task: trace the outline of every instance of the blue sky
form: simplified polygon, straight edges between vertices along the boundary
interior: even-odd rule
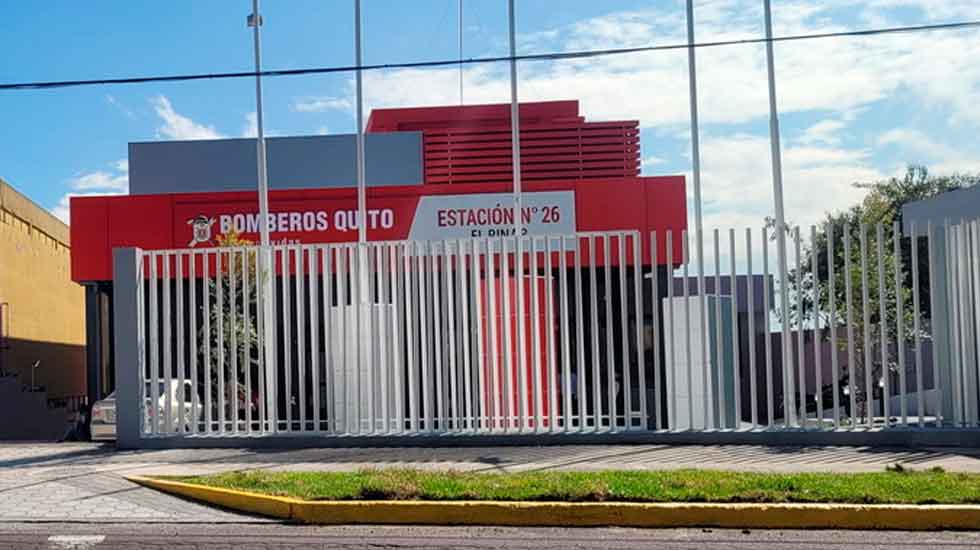
[[[980,123],[980,65],[980,45],[974,30],[779,44],[776,50],[789,219],[802,223],[814,222],[826,210],[844,207],[861,198],[850,183],[896,175],[908,161],[928,164],[935,172],[979,171],[980,155],[972,145]],[[126,144],[131,141],[250,135],[254,118],[254,82],[244,79],[0,93],[0,176],[43,206],[64,217],[67,195],[126,191]],[[252,62],[251,35],[245,24],[249,0],[144,2],[52,0],[44,3],[18,2],[5,7],[5,30],[0,35],[0,82],[250,70]],[[698,54],[706,227],[758,226],[771,209],[765,58],[760,46],[701,49]],[[522,100],[581,99],[584,114],[591,120],[637,119],[641,122],[645,174],[690,172],[686,51],[675,51],[565,62],[534,62],[521,66],[519,87]],[[517,0],[520,54],[684,42],[684,13],[682,0]],[[348,65],[353,61],[352,1],[265,0],[264,68]],[[366,63],[406,62],[457,56],[457,0],[363,0]],[[773,0],[776,35],[980,19],[980,3],[969,0]],[[265,79],[267,132],[278,135],[353,132],[352,74]],[[457,69],[375,71],[365,76],[367,106],[433,105],[459,102]],[[697,0],[698,40],[759,37],[762,33],[761,0]],[[503,55],[508,50],[505,0],[464,0],[464,56]],[[506,65],[470,66],[464,72],[464,99],[469,103],[505,102],[509,99]]]

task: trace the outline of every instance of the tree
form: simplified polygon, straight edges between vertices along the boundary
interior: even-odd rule
[[[913,242],[901,235],[902,205],[980,183],[980,175],[931,176],[924,166],[909,166],[903,177],[868,183],[856,183],[854,187],[869,190],[861,203],[841,212],[827,214],[825,222],[816,228],[816,239],[812,242],[809,232],[802,235],[800,268],[789,271],[787,280],[791,307],[787,325],[799,329],[818,321],[823,327],[836,326],[840,331],[850,328],[854,336],[855,360],[853,365],[841,365],[843,385],[854,375],[857,391],[856,400],[860,409],[867,413],[866,376],[870,374],[873,393],[887,368],[892,373],[897,367],[894,361],[887,365],[881,365],[879,342],[883,323],[887,342],[897,342],[900,323],[905,343],[914,341],[913,283],[910,265]],[[919,292],[922,336],[928,338],[930,332],[929,269],[924,226],[918,229]],[[896,225],[899,229],[899,255],[895,254],[894,240]],[[862,264],[862,230],[866,245],[866,263]],[[829,273],[833,265],[835,284],[831,293]],[[817,264],[816,281],[813,276],[812,263],[815,257]],[[848,281],[852,316],[848,317]],[[839,346],[846,348],[847,340],[840,337]],[[850,240],[850,254],[846,253],[845,243]],[[792,238],[790,257],[795,257]],[[863,315],[865,304],[869,310],[867,318]],[[896,270],[901,284],[895,285]],[[880,271],[884,274],[883,285],[879,280]],[[803,307],[795,308],[798,299]],[[900,320],[898,302],[902,304]],[[831,302],[835,310],[831,316]],[[828,338],[825,330],[821,337]]]
[[[207,338],[210,343],[210,370],[212,402],[217,409],[219,392],[224,392],[225,418],[231,418],[232,408],[237,406],[239,410],[251,406],[251,396],[246,395],[245,373],[248,368],[253,380],[257,380],[257,369],[259,362],[257,315],[257,289],[261,281],[257,280],[257,255],[248,249],[255,243],[241,237],[238,232],[233,230],[215,238],[219,248],[244,248],[243,253],[219,253],[223,260],[220,270],[214,272],[214,276],[203,283],[208,285],[209,301],[201,306],[209,317],[209,332],[202,324],[199,333],[199,342]],[[236,373],[229,373],[233,355],[237,363]],[[219,369],[223,369],[224,387],[219,383]],[[202,364],[206,364],[203,346],[198,350],[202,357]],[[242,288],[243,278],[249,282],[247,291]],[[231,297],[234,292],[235,302],[233,309]]]

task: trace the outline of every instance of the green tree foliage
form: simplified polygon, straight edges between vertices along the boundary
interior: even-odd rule
[[[202,324],[199,330],[199,342],[207,338],[210,342],[210,370],[212,402],[218,408],[218,393],[224,390],[225,418],[231,418],[232,407],[237,405],[239,411],[251,406],[251,396],[246,395],[245,372],[249,369],[254,384],[256,380],[259,355],[257,317],[257,289],[261,281],[256,280],[257,268],[257,255],[252,243],[233,230],[217,237],[216,244],[222,248],[235,250],[221,255],[222,264],[219,270],[213,271],[215,276],[207,280],[209,298],[208,303],[202,304],[203,314],[209,316],[209,333]],[[224,387],[220,387],[218,371],[224,367]],[[202,364],[206,362],[203,346],[199,346]],[[248,289],[243,291],[242,280],[248,280]],[[236,365],[236,372],[232,372],[232,356]],[[212,269],[217,269],[212,258]]]
[[[799,268],[789,270],[788,285],[791,306],[788,325],[794,328],[810,328],[817,319],[822,327],[837,326],[839,345],[846,347],[848,333],[852,335],[855,348],[854,365],[842,365],[843,379],[853,372],[858,391],[857,402],[863,406],[867,399],[865,388],[866,366],[871,369],[872,388],[876,388],[883,374],[880,343],[883,329],[886,342],[896,342],[901,324],[903,339],[908,343],[914,339],[912,260],[912,240],[902,234],[902,205],[977,184],[980,180],[980,175],[933,176],[923,166],[910,166],[904,176],[868,183],[856,183],[855,187],[868,190],[862,202],[843,211],[827,214],[825,221],[812,231],[801,233]],[[917,231],[921,337],[928,337],[931,314],[929,303],[929,278],[926,227],[918,227]],[[795,265],[795,230],[787,241],[791,265]],[[894,356],[886,367],[893,371],[897,367]],[[830,270],[834,272],[834,287],[830,285]],[[863,316],[866,295],[868,316]],[[813,260],[816,260],[816,280],[813,274]],[[896,233],[899,238],[897,255],[895,241]],[[829,337],[826,329],[821,337]]]

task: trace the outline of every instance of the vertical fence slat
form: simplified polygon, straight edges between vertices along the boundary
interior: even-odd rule
[[[246,341],[243,350],[243,359],[245,394],[245,420],[244,429],[246,433],[251,432],[253,426],[252,401],[251,353],[253,340],[251,330],[251,299],[249,285],[249,271],[253,264],[251,258],[252,250],[245,248],[242,252],[242,303],[243,333]]]
[[[746,260],[747,320],[747,336],[750,384],[750,412],[752,429],[757,429],[759,425],[758,412],[759,407],[758,394],[758,377],[757,370],[755,320],[754,279],[752,252],[752,241],[751,228],[746,227],[745,232]],[[767,315],[768,311],[762,313]],[[736,340],[736,350],[738,349]]]
[[[185,383],[186,379],[185,362],[185,322],[186,310],[184,306],[184,278],[183,267],[184,253],[178,253],[174,254],[175,262],[175,284],[176,294],[175,298],[176,340],[177,393],[176,398],[178,425],[175,432],[181,433],[186,432],[189,422],[185,414]]]
[[[230,376],[226,378],[226,384],[230,384],[231,388],[230,402],[231,418],[230,428],[232,433],[238,433],[238,379],[239,357],[239,324],[237,308],[238,302],[238,273],[237,264],[238,252],[232,249],[228,251],[227,278],[229,286],[228,290],[229,312],[228,322],[229,341]],[[226,386],[225,394],[229,393]]]
[[[707,301],[704,272],[704,245],[702,232],[699,227],[694,234],[694,244],[697,254],[696,274],[698,319],[700,331],[701,380],[702,398],[702,413],[703,429],[715,428],[713,424],[712,403],[715,397],[711,391],[713,377],[709,371],[709,362],[708,351],[711,339],[708,333],[707,320]],[[691,394],[693,398],[693,387]]]
[[[709,415],[705,414],[706,422],[705,427],[721,428],[725,427],[724,416],[727,410],[726,398],[724,388],[724,377],[723,373],[725,366],[723,335],[722,308],[721,299],[722,295],[721,276],[720,232],[716,227],[713,231],[714,255],[715,262],[714,289],[714,304],[715,328],[714,332],[715,348],[713,356],[709,356],[711,376],[712,380],[711,385],[713,392],[705,391],[705,401],[716,400],[719,406],[717,418],[718,424],[713,417],[711,425],[707,421]],[[734,275],[732,275],[730,293],[734,300]],[[707,294],[707,289],[703,288],[699,290],[703,294]],[[703,335],[705,341],[710,341],[708,334]],[[734,262],[734,252],[731,256]],[[705,389],[709,387],[706,382]],[[704,254],[703,249],[700,254]]]
[[[767,428],[775,427],[775,420],[774,371],[772,359],[772,341],[770,321],[770,283],[768,259],[769,253],[768,230],[764,226],[761,231],[762,259],[763,292],[764,330],[764,348],[767,391]]]
[[[451,241],[444,241],[443,248],[443,277],[445,293],[446,331],[446,341],[448,349],[447,367],[450,391],[449,410],[450,422],[445,423],[447,428],[455,432],[460,430],[458,363],[456,352],[456,340],[457,334],[456,323],[456,293],[453,287]],[[461,251],[457,250],[457,254]]]
[[[593,431],[601,431],[600,417],[602,408],[601,404],[602,400],[600,378],[599,342],[598,325],[598,293],[596,256],[596,239],[595,235],[590,235],[587,241],[589,245],[590,301],[590,315],[591,319],[590,328],[592,347],[592,372],[593,398],[592,402],[593,424]]]
[[[526,278],[522,277],[519,284],[524,285],[526,280],[530,288],[530,318],[529,328],[531,332],[531,359],[528,364],[531,369],[531,386],[534,421],[533,432],[541,432],[543,420],[543,387],[541,377],[542,366],[541,359],[540,317],[538,259],[538,238],[533,236],[529,240],[529,274]],[[519,353],[525,355],[523,346]]]
[[[548,424],[548,431],[557,432],[557,422],[558,394],[556,378],[557,374],[555,332],[555,316],[553,278],[552,266],[553,240],[552,236],[545,236],[545,243],[544,269],[545,277],[545,340],[547,351],[547,370],[548,398],[547,404]]]
[[[564,431],[568,432],[572,430],[572,408],[571,355],[569,320],[570,316],[569,305],[569,273],[567,253],[568,249],[566,236],[562,235],[559,239],[559,295],[561,362],[561,369],[562,391],[561,395],[563,427]]]
[[[821,353],[822,343],[822,334],[820,322],[821,297],[818,266],[819,249],[817,238],[817,230],[815,225],[811,225],[811,274],[813,293],[813,310],[812,314],[813,324],[813,335],[815,382],[816,408],[816,429],[823,429],[824,412],[823,391],[823,366]]]
[[[586,363],[584,325],[585,324],[582,264],[582,239],[576,236],[574,240],[574,263],[575,309],[576,321],[575,325],[576,335],[576,349],[577,363],[576,367],[578,388],[576,392],[577,398],[577,410],[579,418],[578,425],[578,431],[585,431],[587,427],[587,403],[588,399],[586,387]]]
[[[665,415],[663,413],[661,392],[662,388],[660,350],[661,336],[660,323],[662,308],[659,291],[658,232],[655,230],[651,232],[650,243],[651,265],[651,313],[653,320],[653,336],[652,334],[654,365],[654,382],[653,386],[655,415],[656,421],[655,429],[662,430],[667,428]]]
[[[606,393],[608,417],[608,431],[615,432],[617,415],[616,402],[615,350],[612,326],[607,326],[605,342],[606,346]],[[612,302],[613,289],[611,274],[611,240],[610,235],[604,234],[601,241],[603,246],[603,279],[604,283],[603,294],[605,305],[605,318],[607,325],[611,325],[613,321]],[[596,328],[598,332],[598,324]]]
[[[513,332],[514,321],[511,315],[512,310],[511,303],[512,290],[511,285],[513,278],[510,273],[508,243],[510,239],[502,238],[501,243],[500,295],[502,304],[501,309],[502,316],[501,321],[502,344],[503,343],[504,390],[506,398],[505,431],[508,432],[515,428],[515,413],[516,415],[514,376],[514,364],[515,356],[512,342],[515,336]]]
[[[335,366],[336,373],[339,377],[337,395],[341,405],[337,414],[335,422],[340,433],[351,433],[351,414],[349,409],[351,400],[351,390],[353,385],[350,381],[350,362],[349,343],[350,339],[348,317],[350,307],[348,302],[349,266],[348,262],[350,248],[346,246],[339,246],[334,249],[335,278],[337,290],[336,323],[336,334],[339,341],[339,365]]]
[[[740,429],[742,416],[741,395],[741,383],[739,339],[737,274],[736,263],[736,237],[734,229],[730,229],[729,237],[730,243],[730,272],[732,331],[732,380],[734,389],[733,394],[733,417],[731,425],[734,429]],[[747,285],[751,285],[751,279],[746,279]],[[746,311],[753,311],[750,304]],[[721,316],[719,312],[719,325]]]
[[[167,435],[174,434],[173,417],[173,358],[172,345],[171,286],[173,282],[171,276],[171,256],[169,252],[161,255],[163,262],[163,290],[162,294],[163,308],[163,356],[164,378],[164,430]]]
[[[835,269],[836,259],[834,243],[834,230],[832,222],[826,222],[825,231],[827,240],[828,276],[829,331],[831,344],[832,380],[833,420],[835,429],[840,429],[840,403],[839,392],[840,374],[838,354],[837,327],[838,323],[836,308]]]
[[[476,270],[474,262],[475,254],[471,252],[468,263],[465,245],[466,241],[459,238],[456,243],[457,247],[456,265],[457,285],[459,295],[457,302],[457,316],[460,325],[459,332],[459,341],[461,349],[463,380],[463,411],[464,419],[463,428],[467,431],[473,431],[476,426],[473,402],[473,385],[475,381],[472,371],[471,350],[471,318],[478,319],[473,317],[470,296],[470,290],[467,283],[467,270]]]
[[[491,401],[492,413],[491,429],[497,430],[505,427],[504,418],[507,413],[503,404],[505,395],[503,389],[502,373],[500,369],[501,357],[498,334],[498,295],[496,288],[499,280],[497,266],[499,260],[501,270],[503,266],[503,254],[495,252],[497,248],[494,242],[500,242],[502,247],[502,240],[495,241],[488,238],[486,242],[487,252],[485,270],[485,283],[487,299],[488,354],[491,382],[491,392],[489,397]]]
[[[280,252],[281,260],[280,264],[282,269],[281,278],[281,304],[283,344],[283,363],[284,385],[285,431],[293,431],[292,414],[293,408],[292,373],[291,304],[292,300],[289,280],[291,275],[290,258],[290,248],[282,248]]]
[[[878,266],[878,289],[880,348],[881,362],[881,376],[878,384],[882,389],[882,409],[884,426],[888,427],[890,423],[890,381],[888,347],[887,328],[887,316],[886,305],[887,301],[885,269],[884,264],[884,235],[883,226],[880,222],[876,227],[876,242]]]
[[[408,384],[408,395],[409,429],[413,434],[419,431],[419,402],[418,393],[419,385],[417,370],[422,365],[416,362],[416,354],[418,338],[421,331],[416,332],[415,328],[418,321],[417,295],[419,270],[417,269],[419,256],[418,243],[406,243],[404,247],[405,253],[403,257],[404,273],[405,312],[407,321],[405,334],[407,353],[406,360]]]
[[[433,348],[433,367],[435,375],[435,415],[434,424],[437,425],[439,431],[446,431],[447,412],[446,393],[447,378],[443,358],[443,337],[445,329],[443,322],[442,301],[443,293],[439,253],[439,243],[433,242],[431,247],[430,262],[431,275],[429,279],[431,299]]]
[[[430,254],[430,245],[423,241],[418,260],[419,279],[418,284],[419,294],[420,344],[420,355],[421,375],[419,380],[422,390],[422,415],[424,430],[427,434],[434,430],[433,422],[432,399],[430,386],[431,382],[429,358],[429,336],[428,331],[430,323],[428,317],[429,304],[427,288],[429,284],[428,279],[432,277],[428,273],[427,266]]]
[[[211,313],[211,278],[209,273],[210,267],[210,253],[205,251],[202,255],[202,303],[204,307],[203,317],[204,333],[203,341],[204,347],[204,382],[205,388],[204,392],[205,410],[205,432],[209,433],[213,432],[213,413],[212,384],[211,379],[213,371],[211,341],[212,336]]]
[[[691,343],[690,302],[690,281],[689,276],[690,252],[689,233],[683,229],[682,234],[683,287],[684,309],[685,326],[684,330],[685,336],[686,391],[688,403],[688,430],[695,429],[694,414],[693,364],[691,357]]]
[[[273,346],[274,342],[266,339],[265,326],[270,320],[265,318],[265,309],[263,305],[268,300],[272,300],[273,296],[266,296],[266,287],[265,280],[273,275],[269,273],[263,273],[262,268],[264,261],[260,259],[260,255],[264,258],[267,253],[265,249],[259,248],[256,252],[256,274],[255,278],[256,300],[256,320],[258,339],[258,377],[257,381],[258,401],[259,431],[268,432],[273,431],[268,422],[268,414],[267,391],[271,394],[272,388],[267,389],[268,380],[266,368],[273,368],[266,364],[266,354],[265,350],[267,346]]]
[[[403,335],[402,328],[404,324],[405,312],[403,308],[404,303],[402,286],[403,278],[401,271],[402,267],[399,254],[401,244],[393,243],[389,247],[388,267],[390,280],[391,321],[390,332],[392,337],[391,348],[393,375],[392,393],[393,391],[392,432],[399,434],[403,433],[405,428],[404,413],[405,380],[403,362]]]
[[[935,318],[938,310],[936,286],[937,271],[936,267],[935,234],[931,221],[927,223],[927,249],[929,272],[929,289],[931,317]],[[935,422],[937,427],[942,426],[945,420],[944,416],[942,387],[941,383],[939,355],[941,350],[934,340],[932,348],[933,370],[933,385],[936,392],[936,418]],[[948,237],[948,233],[945,229],[949,225],[945,225],[943,231],[944,237]]]
[[[155,435],[160,432],[159,382],[161,377],[159,332],[159,307],[158,288],[159,284],[158,263],[158,254],[150,252],[148,256],[150,261],[149,315],[151,379],[149,385],[150,409],[145,411],[146,415],[144,421],[149,420],[151,434]],[[141,395],[145,395],[147,388],[140,388]]]
[[[649,429],[648,418],[647,387],[646,378],[645,337],[644,339],[645,317],[643,303],[643,283],[642,233],[633,233],[633,252],[634,312],[636,351],[636,362],[637,366],[639,410],[641,424],[640,429],[645,430]]]
[[[668,335],[665,341],[670,343],[669,363],[665,368],[670,375],[669,394],[669,411],[667,417],[667,429],[678,430],[677,415],[677,394],[676,389],[677,383],[676,352],[674,306],[674,285],[673,274],[674,270],[673,257],[673,230],[666,230],[666,271],[665,282],[667,293],[667,304],[668,310],[667,321]]]
[[[332,317],[334,309],[333,304],[333,279],[332,275],[334,268],[333,250],[329,245],[322,248],[320,258],[321,266],[321,308],[323,317],[322,338],[324,353],[324,378],[326,386],[324,394],[326,402],[325,407],[326,432],[333,434],[337,430],[336,415],[336,404],[335,363],[333,357],[334,341],[334,325]]]
[[[894,268],[894,287],[896,306],[896,321],[897,327],[896,352],[898,357],[900,390],[899,395],[900,401],[901,423],[904,427],[908,425],[907,387],[906,374],[906,346],[904,328],[904,297],[902,285],[904,280],[901,243],[901,226],[896,220],[893,224],[893,243],[895,263]]]
[[[393,339],[390,322],[394,314],[391,299],[391,274],[389,252],[389,248],[386,244],[380,243],[375,245],[376,253],[375,257],[378,289],[376,310],[378,330],[374,337],[378,339],[378,356],[376,361],[379,366],[380,389],[381,429],[382,433],[391,433],[391,424],[392,400],[396,390],[393,381],[393,370],[390,356]]]
[[[874,418],[873,409],[873,390],[872,379],[873,361],[870,309],[868,270],[867,227],[861,223],[860,230],[860,250],[861,254],[862,290],[863,338],[865,397],[865,411],[868,427],[872,427]]]
[[[849,226],[845,226],[843,232],[845,265],[844,272],[845,276],[847,340],[848,366],[848,385],[850,401],[850,416],[851,428],[856,428],[858,415],[857,402],[857,392],[856,351],[853,314],[854,310],[853,303],[851,256],[851,230]]]
[[[797,350],[797,370],[799,398],[799,426],[805,428],[807,424],[808,415],[807,410],[805,362],[804,315],[801,289],[797,288],[794,293],[796,300]],[[798,287],[802,286],[803,272],[801,262],[801,239],[800,226],[794,228],[793,236],[795,251],[795,258]],[[783,328],[788,331],[788,326]],[[793,382],[791,377],[791,387]]]
[[[196,289],[197,283],[196,268],[197,252],[189,252],[188,276],[189,280],[188,293],[189,344],[190,348],[189,358],[191,393],[191,432],[197,434],[200,430],[200,404],[198,382],[198,366],[197,295]],[[142,259],[140,265],[142,266]]]
[[[629,431],[631,424],[632,407],[631,396],[632,390],[630,372],[629,347],[628,312],[626,282],[626,248],[625,244],[626,234],[619,234],[618,239],[618,248],[619,260],[617,264],[619,275],[620,334],[621,346],[621,359],[619,363],[622,369],[621,379],[622,383],[618,385],[623,396],[623,405],[624,429]],[[613,323],[610,318],[607,323]],[[617,384],[613,384],[614,389]]]
[[[923,385],[922,360],[923,362],[920,319],[921,315],[919,268],[919,240],[914,219],[910,224],[911,261],[912,273],[913,319],[915,366],[917,418],[919,428],[925,428],[925,407]]]
[[[322,431],[321,420],[321,386],[319,352],[320,347],[319,334],[319,313],[318,309],[319,298],[317,286],[318,279],[319,247],[309,247],[307,251],[307,293],[309,306],[309,341],[311,376],[312,426],[313,433]],[[246,371],[246,384],[250,387],[250,379]],[[252,389],[249,388],[249,396]]]

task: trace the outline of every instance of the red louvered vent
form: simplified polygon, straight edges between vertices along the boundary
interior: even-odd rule
[[[578,101],[558,101],[535,103],[521,103],[520,108],[521,173],[523,181],[568,180],[599,178],[634,177],[640,174],[640,139],[638,121],[587,122],[578,114]],[[512,182],[511,130],[509,122],[509,104],[495,105],[375,110],[367,131],[421,130],[423,134],[423,161],[426,184]]]

